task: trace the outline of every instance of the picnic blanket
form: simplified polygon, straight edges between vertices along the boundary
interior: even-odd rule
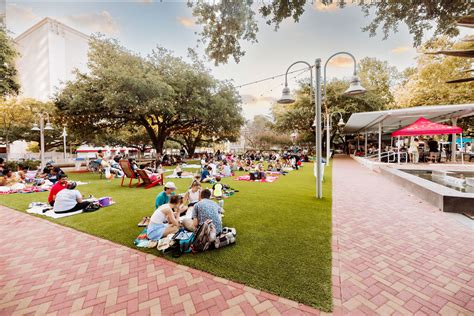
[[[21,193],[25,194],[27,193],[44,192],[49,190],[49,188],[40,187],[34,186],[28,186],[21,189],[16,189],[9,187],[4,186],[0,186],[0,195],[4,195],[17,193]]]
[[[199,169],[203,167],[201,165],[193,164],[184,164],[180,166],[182,167],[180,168],[195,169]]]
[[[52,207],[48,204],[39,202],[33,202],[27,210],[26,209],[27,213],[40,215],[56,219],[75,215],[82,213],[84,211],[80,210],[75,212],[66,213],[62,214],[58,214],[54,212]]]
[[[278,176],[267,176],[266,179],[256,180],[250,180],[250,175],[243,175],[245,176],[240,176],[234,179],[234,180],[239,181],[245,181],[258,182],[262,182],[271,183],[277,180],[278,178]]]
[[[177,178],[186,179],[190,179],[194,178],[194,175],[190,174],[192,175],[184,175],[180,176],[173,174],[165,177],[168,178]]]
[[[26,211],[27,213],[40,215],[56,219],[67,217],[83,213],[83,209],[75,212],[63,213],[59,214],[54,212],[52,207],[49,204],[41,202],[33,202],[31,203],[30,203],[29,207]],[[115,204],[115,202],[111,201],[109,205],[105,205],[101,207],[101,208],[109,206]],[[97,199],[94,198],[93,201],[98,201],[103,198]],[[85,201],[86,201],[90,199],[86,199]]]

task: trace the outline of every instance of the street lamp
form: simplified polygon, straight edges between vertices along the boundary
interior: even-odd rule
[[[44,157],[45,153],[44,136],[44,131],[47,130],[53,130],[53,128],[50,122],[49,114],[47,113],[37,113],[38,117],[39,124],[36,122],[33,124],[32,131],[40,131],[40,145],[41,165],[41,169],[44,168],[45,164]],[[46,116],[47,122],[45,126],[44,122],[44,119]]]
[[[63,131],[61,135],[63,138],[64,155],[64,160],[66,160],[67,151],[66,140],[67,135],[66,128],[67,127],[63,126]]]
[[[310,93],[310,103],[314,102],[313,101],[312,95],[315,94],[315,118],[314,122],[316,141],[316,162],[315,160],[316,168],[316,197],[320,199],[322,196],[322,154],[321,156],[322,149],[321,142],[322,138],[321,123],[321,59],[315,59],[315,65],[313,66],[307,62],[303,61],[299,61],[295,62],[288,67],[285,74],[285,85],[282,92],[282,97],[276,102],[283,104],[293,103],[295,101],[290,92],[287,81],[287,76],[290,69],[295,65],[301,63],[307,65],[310,71],[310,84],[311,88]],[[356,61],[352,54],[344,52],[339,52],[329,57],[324,66],[324,94],[326,94],[326,67],[330,59],[339,54],[348,54],[354,61],[354,69],[353,76],[351,80],[349,88],[344,93],[348,95],[357,95],[365,92],[366,90],[360,85],[360,81],[357,75]],[[313,87],[313,74],[312,69],[314,66],[316,79]],[[329,134],[329,128],[328,130],[328,136]]]
[[[290,90],[288,87],[287,77],[289,70],[295,65],[301,63],[309,67],[310,72],[310,102],[312,105],[313,99],[313,94],[315,94],[315,130],[316,160],[315,160],[317,176],[316,177],[316,196],[318,199],[322,198],[322,180],[321,175],[322,171],[321,150],[321,101],[321,59],[316,59],[314,66],[305,61],[299,61],[295,62],[288,67],[285,74],[285,86],[282,92],[282,97],[276,102],[283,104],[293,103],[295,100],[291,95]],[[315,87],[313,85],[313,75],[312,68],[315,67],[316,77]]]
[[[361,85],[360,80],[357,74],[357,63],[355,57],[351,53],[345,52],[337,52],[328,58],[324,66],[324,88],[323,97],[325,102],[327,102],[326,93],[326,86],[327,88],[326,80],[327,76],[326,75],[327,66],[330,60],[334,57],[340,55],[347,55],[351,57],[353,61],[354,68],[353,69],[353,76],[351,79],[349,87],[345,90],[343,94],[349,96],[355,96],[359,95],[364,94],[367,90]],[[330,139],[331,119],[331,115],[328,108],[326,107],[327,112],[326,115],[326,121],[327,125],[326,130],[326,158],[329,162],[330,154]],[[345,124],[342,118],[342,114],[339,113],[341,116],[337,126],[341,127],[345,125]]]

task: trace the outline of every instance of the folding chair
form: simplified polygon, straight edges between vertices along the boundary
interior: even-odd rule
[[[158,179],[157,179],[153,181],[150,178],[148,174],[145,170],[141,169],[140,168],[137,172],[142,181],[143,182],[136,186],[138,187],[144,185],[146,190],[157,185],[163,185],[164,183],[164,173],[161,174]]]
[[[131,188],[133,179],[137,179],[138,180],[137,185],[141,184],[140,183],[140,179],[135,173],[132,169],[132,168],[129,161],[127,160],[120,160],[119,163],[121,168],[124,173],[124,174],[122,177],[121,185],[122,187],[125,179],[125,177],[130,178],[129,186]]]

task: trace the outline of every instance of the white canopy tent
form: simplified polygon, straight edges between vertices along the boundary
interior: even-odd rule
[[[367,154],[367,133],[378,133],[378,154],[379,162],[381,159],[382,145],[382,134],[389,134],[401,128],[413,123],[418,119],[422,117],[434,122],[447,122],[450,124],[457,125],[457,119],[474,115],[474,104],[459,104],[455,105],[447,105],[423,106],[390,110],[369,112],[355,113],[351,115],[344,129],[344,134],[365,134],[365,151]],[[456,134],[453,134],[453,139],[452,144],[453,148],[453,152],[456,152]]]

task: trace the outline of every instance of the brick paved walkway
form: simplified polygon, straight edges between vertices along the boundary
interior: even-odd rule
[[[42,314],[61,315],[98,315],[115,313],[124,315],[139,314],[167,315],[178,314],[224,315],[257,314],[284,315],[319,314],[318,311],[291,301],[232,282],[147,254],[54,224],[47,221],[0,206],[0,315]]]
[[[450,215],[439,211],[429,204],[415,197],[401,187],[387,180],[379,174],[371,171],[349,158],[336,158],[334,162],[333,177],[333,292],[335,312],[389,315],[393,313],[427,315],[440,314],[447,315],[474,315],[474,235],[472,230],[453,219]]]

